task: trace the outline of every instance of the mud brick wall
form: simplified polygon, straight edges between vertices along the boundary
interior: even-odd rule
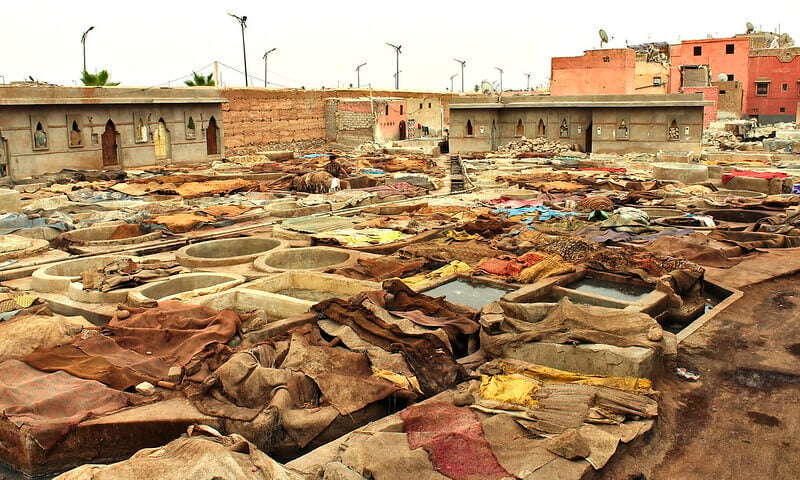
[[[370,90],[346,89],[307,90],[295,89],[268,89],[252,87],[248,88],[224,88],[221,95],[229,101],[223,107],[223,125],[226,150],[231,154],[247,147],[256,147],[274,143],[298,142],[316,140],[324,140],[331,135],[326,130],[326,114],[330,113],[326,107],[326,99],[370,97]],[[414,92],[383,90],[372,90],[371,97],[391,97],[422,100],[434,96],[440,98],[444,110],[445,124],[449,122],[449,105],[452,94],[437,92]]]

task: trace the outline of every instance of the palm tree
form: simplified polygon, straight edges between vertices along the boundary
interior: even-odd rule
[[[213,77],[213,73],[206,76],[193,72],[192,74],[193,78],[190,80],[186,80],[185,83],[188,86],[215,86],[215,81],[211,78]]]
[[[104,69],[94,75],[84,70],[82,73],[81,82],[86,86],[115,86],[119,85],[119,82],[108,82],[110,76],[107,70]]]

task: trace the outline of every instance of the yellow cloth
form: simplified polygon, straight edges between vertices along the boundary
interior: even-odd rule
[[[561,274],[574,272],[574,265],[565,261],[559,254],[553,255],[549,255],[544,259],[538,263],[532,266],[524,268],[518,275],[518,280],[523,283],[533,283],[542,279]]]
[[[495,376],[482,375],[482,381],[480,387],[480,393],[484,398],[498,401],[506,403],[513,403],[523,405],[534,406],[537,402],[531,397],[539,388],[539,384],[531,379],[521,375],[493,375]]]
[[[390,229],[368,228],[363,229],[341,229],[328,232],[319,233],[313,236],[319,239],[333,239],[341,245],[356,247],[385,244],[390,243],[413,236],[397,230]]]
[[[652,384],[650,380],[646,378],[628,377],[620,377],[596,375],[579,374],[539,365],[530,365],[522,369],[517,369],[501,361],[501,366],[506,373],[511,374],[517,373],[542,382],[553,383],[568,383],[608,387],[630,392],[639,393],[651,392],[652,388]]]
[[[438,269],[431,272],[401,279],[404,283],[413,289],[417,290],[437,280],[455,275],[459,273],[470,271],[471,267],[467,264],[458,260],[455,260]]]
[[[422,394],[421,388],[417,379],[416,376],[407,376],[387,370],[380,369],[372,365],[371,369],[374,376],[384,379],[403,389]]]
[[[476,234],[469,234],[462,230],[449,230],[445,233],[445,237],[450,240],[457,241],[467,241],[476,239],[479,236]]]

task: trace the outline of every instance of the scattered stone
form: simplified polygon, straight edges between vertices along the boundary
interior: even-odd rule
[[[183,368],[180,366],[171,366],[168,371],[168,381],[176,384],[180,382],[182,378],[183,374]]]
[[[156,392],[156,387],[152,384],[148,382],[143,382],[135,386],[136,392],[142,395],[149,396],[153,396]]]

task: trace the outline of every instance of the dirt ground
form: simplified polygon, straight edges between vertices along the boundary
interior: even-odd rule
[[[720,479],[800,479],[800,323],[800,275],[792,275],[743,288],[744,296],[680,345],[678,364],[701,374],[700,382],[685,382],[670,372],[655,381],[660,393],[660,415],[657,427],[650,437],[631,446],[611,461],[596,477],[603,480]]]

